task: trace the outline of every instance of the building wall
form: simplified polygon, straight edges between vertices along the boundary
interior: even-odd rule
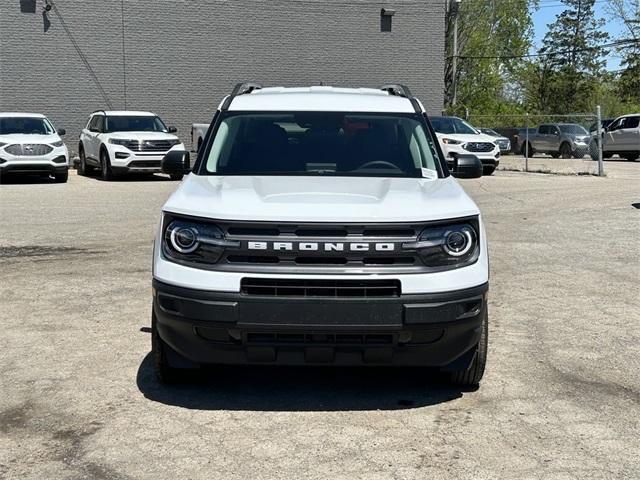
[[[146,110],[157,112],[168,124],[177,126],[182,139],[188,142],[191,122],[208,122],[220,101],[238,81],[257,81],[265,85],[299,85],[376,86],[390,82],[405,83],[422,100],[428,111],[439,114],[443,105],[444,35],[444,0],[391,0],[384,2],[365,0],[53,0],[53,9],[43,14],[44,0],[0,0],[0,111],[33,111],[47,114],[57,127],[68,129],[67,144],[75,151],[79,133],[91,111],[108,108]],[[390,32],[381,30],[381,6],[396,9]]]

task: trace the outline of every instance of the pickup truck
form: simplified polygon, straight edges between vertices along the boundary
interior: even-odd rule
[[[602,134],[603,154],[603,158],[609,158],[617,153],[621,158],[625,158],[629,161],[636,161],[640,156],[640,113],[621,116],[613,120],[603,128]],[[598,154],[597,131],[591,133],[591,138],[590,153],[593,160],[598,160]]]
[[[210,124],[198,123],[193,123],[191,129],[191,138],[192,146],[191,151],[198,152],[204,140],[206,134]]]
[[[561,123],[543,124],[538,127],[535,133],[529,135],[528,142],[528,149],[522,148],[523,155],[528,153],[528,156],[532,156],[536,153],[545,153],[550,155],[554,158],[581,158],[587,153],[590,140],[590,136],[586,129],[579,124]]]

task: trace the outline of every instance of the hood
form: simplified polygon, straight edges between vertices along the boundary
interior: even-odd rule
[[[23,144],[27,143],[34,144],[49,144],[61,141],[60,136],[56,133],[47,135],[33,134],[18,134],[0,135],[0,142],[10,144],[14,143],[19,144]]]
[[[407,222],[446,219],[479,214],[479,210],[453,177],[440,179],[400,178],[309,177],[259,176],[205,176],[189,174],[164,206],[164,211],[213,219],[265,221],[344,222]]]
[[[145,140],[178,140],[178,137],[175,135],[163,132],[158,132],[146,131],[136,132],[132,131],[130,132],[117,132],[105,134],[111,138],[118,139]]]
[[[497,138],[482,133],[474,134],[448,134],[435,132],[438,139],[447,138],[464,142],[484,142],[495,143]]]

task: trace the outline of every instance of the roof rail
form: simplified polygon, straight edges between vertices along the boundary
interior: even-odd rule
[[[389,95],[398,96],[406,98],[410,101],[414,108],[415,112],[421,114],[422,110],[419,103],[412,94],[410,90],[407,86],[400,84],[388,84],[380,87],[380,90],[385,91],[389,93]]]
[[[93,115],[93,114],[101,112],[105,114],[106,116],[106,111],[104,109],[101,109],[94,111],[89,115]]]
[[[257,83],[247,82],[242,83],[237,83],[233,89],[231,93],[225,100],[222,106],[221,110],[227,110],[229,107],[233,99],[237,96],[250,93],[256,90],[262,89],[261,85]]]

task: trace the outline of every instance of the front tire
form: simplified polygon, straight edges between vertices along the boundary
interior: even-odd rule
[[[483,176],[490,176],[495,172],[496,168],[495,166],[486,166],[484,167],[483,168]]]
[[[521,151],[522,155],[529,158],[534,157],[532,156],[536,153],[532,146],[531,143],[525,143],[522,148]]]
[[[92,172],[93,168],[86,163],[86,157],[83,146],[80,146],[79,151],[79,163],[77,169],[78,175],[85,176]]]
[[[459,371],[450,372],[449,382],[454,385],[465,387],[477,387],[482,379],[485,369],[487,357],[488,343],[488,311],[485,305],[481,327],[481,334],[473,360],[468,369]]]
[[[559,151],[560,157],[564,159],[570,159],[572,156],[572,150],[570,144],[566,143],[561,144]]]
[[[157,326],[157,320],[154,312],[152,311],[152,342],[151,352],[153,360],[155,374],[160,383],[165,384],[174,384],[183,382],[191,378],[190,375],[197,371],[197,365],[192,365],[190,361],[182,357],[163,341],[159,334]],[[170,358],[178,359],[188,367],[178,368],[171,364]]]
[[[100,154],[101,176],[102,180],[106,181],[110,181],[116,179],[112,169],[107,151],[104,149],[102,149]]]

